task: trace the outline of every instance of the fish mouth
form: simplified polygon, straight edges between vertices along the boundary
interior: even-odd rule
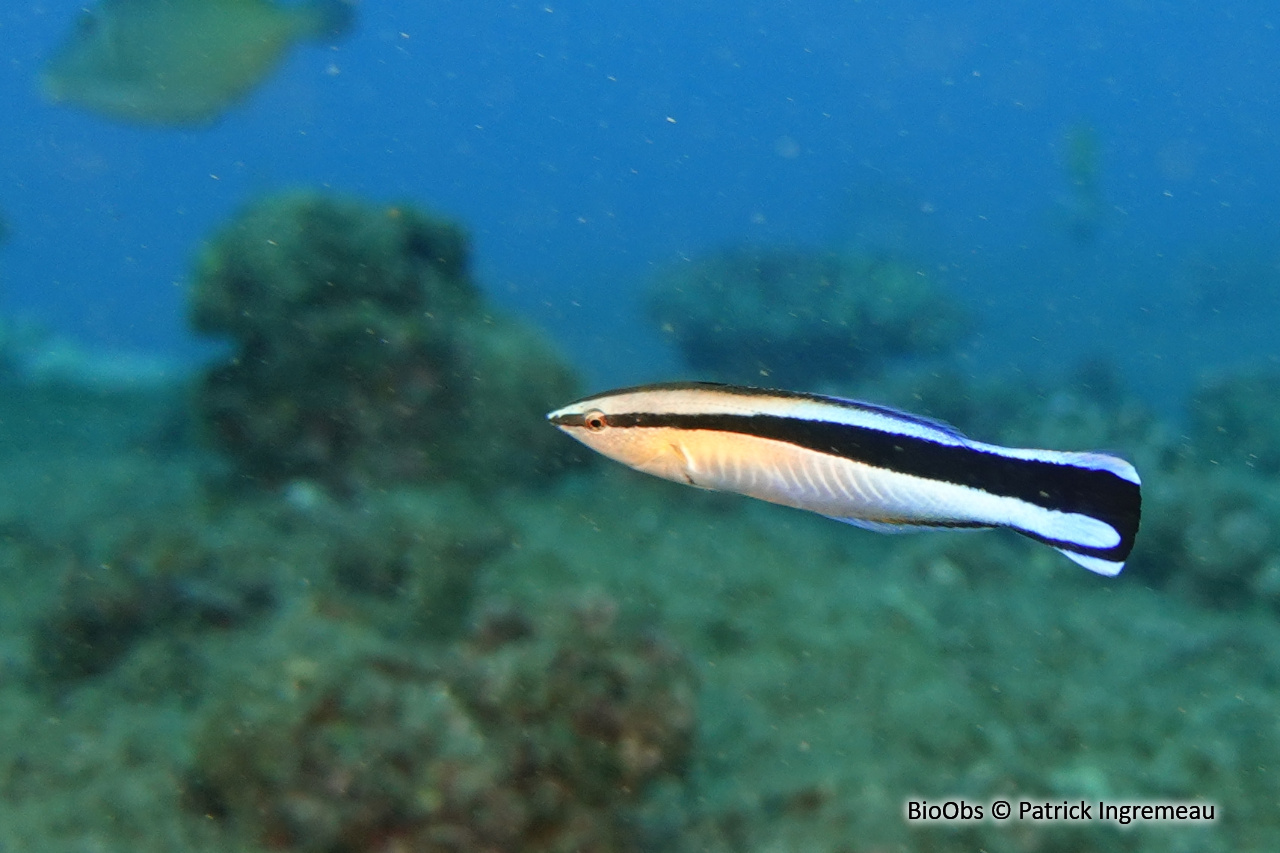
[[[578,427],[585,427],[585,416],[580,413],[570,413],[562,409],[551,412],[546,415],[546,419],[553,425],[562,429]]]

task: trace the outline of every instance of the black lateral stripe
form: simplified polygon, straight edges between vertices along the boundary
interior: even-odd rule
[[[573,406],[586,404],[598,399],[614,397],[633,393],[695,391],[738,397],[754,397],[812,402],[832,407],[879,414],[958,436],[958,432],[950,424],[887,406],[861,401],[812,393],[734,385],[703,381],[678,381],[626,387],[602,392],[579,399],[568,405]]]
[[[820,453],[829,454],[890,471],[968,487],[1019,500],[1048,509],[1091,516],[1114,527],[1122,539],[1114,548],[1094,549],[1032,535],[1050,544],[1092,556],[1124,559],[1131,549],[1140,521],[1140,486],[1109,471],[1036,460],[1011,458],[966,446],[943,444],[925,439],[848,424],[766,415],[639,413],[609,415],[609,425],[619,427],[654,427],[731,432],[784,442]]]

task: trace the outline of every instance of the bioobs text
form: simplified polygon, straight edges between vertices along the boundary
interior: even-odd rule
[[[939,820],[955,820],[964,821],[985,819],[985,806],[971,803],[961,800],[949,800],[939,803],[933,803],[923,800],[907,800],[905,804],[905,816],[908,821]]]

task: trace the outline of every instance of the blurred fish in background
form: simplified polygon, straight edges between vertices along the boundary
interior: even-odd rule
[[[266,0],[105,0],[84,10],[67,38],[41,72],[42,91],[54,102],[66,103],[124,122],[165,126],[196,126],[210,124],[249,93],[272,72],[296,42],[337,38],[353,28],[355,6],[346,0],[315,0],[299,5],[285,6]]]
[[[1101,167],[1100,144],[1097,131],[1091,124],[1081,122],[1071,127],[1064,133],[1062,163],[1070,189],[1069,196],[1060,202],[1058,213],[1067,233],[1076,244],[1082,246],[1094,243],[1105,222],[1105,201],[1101,185]]]

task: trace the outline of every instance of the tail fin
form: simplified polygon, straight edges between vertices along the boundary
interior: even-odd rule
[[[340,38],[354,29],[356,21],[356,6],[354,0],[312,0],[307,5],[300,7],[299,11],[305,15],[304,33],[308,37],[320,40],[330,40]]]
[[[1118,575],[1124,567],[1124,559],[1112,559],[1087,555],[1062,548],[1058,548],[1059,551],[1073,561],[1096,573],[1110,577]]]
[[[1099,454],[1077,454],[1072,462],[1080,466],[1069,479],[1064,479],[1053,492],[1061,504],[1051,508],[1059,510],[1048,524],[1039,525],[1033,530],[1018,528],[1020,532],[1051,545],[1076,563],[1104,576],[1114,576],[1120,573],[1133,548],[1141,518],[1141,483],[1136,471],[1127,461]]]
[[[1141,518],[1141,479],[1131,463],[1108,454],[999,447],[995,445],[973,443],[969,446],[1008,461],[997,467],[993,490],[1009,502],[1003,525],[1055,548],[1075,562],[1096,573],[1111,576],[1119,574],[1134,545]]]

